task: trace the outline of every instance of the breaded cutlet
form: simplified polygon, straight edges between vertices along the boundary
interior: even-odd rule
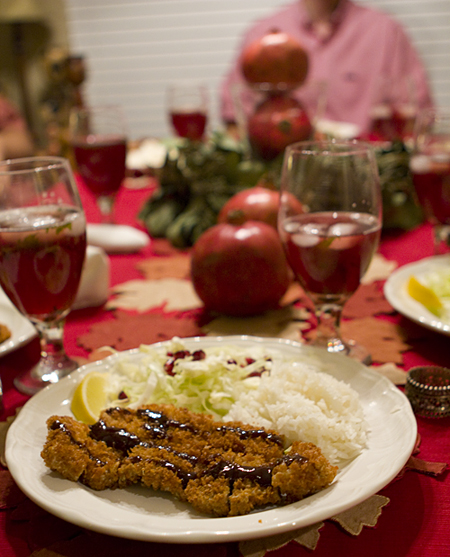
[[[48,467],[70,480],[80,482],[96,490],[122,488],[137,483],[158,490],[167,491],[204,513],[216,516],[231,516],[245,514],[268,505],[280,505],[297,501],[330,485],[336,476],[337,468],[331,465],[316,446],[310,443],[295,442],[285,451],[283,437],[270,430],[258,429],[239,422],[217,422],[209,415],[198,414],[170,405],[147,405],[136,410],[115,408],[103,411],[98,422],[90,427],[66,416],[53,416],[48,419],[48,436],[41,455]]]

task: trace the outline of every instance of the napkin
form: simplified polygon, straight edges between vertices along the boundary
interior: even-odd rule
[[[150,241],[148,234],[133,227],[124,225],[106,224],[87,224],[87,239],[89,245],[103,248],[108,253],[130,253],[139,251],[148,245]]]
[[[105,303],[108,297],[110,269],[109,260],[105,252],[102,248],[88,245],[85,258],[83,270],[77,295],[72,309],[79,309],[89,307],[96,307]]]

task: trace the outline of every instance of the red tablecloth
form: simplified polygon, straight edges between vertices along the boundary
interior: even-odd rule
[[[350,557],[403,557],[441,557],[450,556],[450,478],[448,474],[437,478],[409,471],[400,479],[383,489],[381,494],[389,497],[390,503],[384,508],[375,528],[364,528],[360,536],[354,537],[342,531],[336,524],[329,522],[322,528],[319,543],[313,554],[316,557],[339,555]],[[12,382],[14,377],[39,357],[39,343],[35,340],[0,359],[0,373],[3,384],[5,410],[0,420],[4,420],[15,413],[15,409],[25,403],[28,398],[16,391]],[[431,230],[425,225],[411,232],[384,237],[379,251],[388,259],[397,261],[401,265],[423,258],[432,252]],[[450,462],[450,419],[430,420],[418,418],[418,427],[421,438],[420,457],[426,461]],[[30,523],[26,520],[18,520],[12,509],[0,511],[0,557],[24,557],[33,554],[29,544]],[[190,552],[195,555],[217,553],[238,555],[237,544],[192,547],[134,543],[117,539],[117,544],[104,545],[111,557],[111,547],[116,547],[114,555],[129,555],[138,551],[145,554],[169,555]],[[428,331],[424,339],[414,350],[405,354],[405,371],[416,365],[426,364],[449,365],[450,355],[450,341],[448,337]],[[89,326],[106,318],[103,308],[92,308],[73,312],[67,320],[65,342],[67,350],[71,355],[88,356],[77,344],[77,337],[88,330]],[[117,221],[124,224],[136,224],[136,214],[150,193],[150,188],[134,189],[122,188],[117,201]],[[140,276],[135,263],[152,256],[152,245],[138,254],[111,256],[111,286]],[[50,515],[45,515],[39,519],[46,537],[42,547],[50,547],[52,539],[68,539],[60,534],[67,525],[61,521],[56,523]],[[310,551],[292,542],[272,553],[273,557],[297,557],[312,555]],[[92,223],[99,219],[92,197],[83,190],[82,196],[88,218]],[[96,544],[96,549],[83,549],[84,557],[97,557],[103,554]],[[80,555],[74,547],[62,555]],[[403,318],[396,314],[391,319],[400,322]]]

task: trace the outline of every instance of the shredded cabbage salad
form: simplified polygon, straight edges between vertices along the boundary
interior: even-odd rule
[[[223,346],[205,347],[188,350],[180,339],[175,337],[161,349],[150,345],[142,345],[139,349],[140,358],[134,361],[125,355],[119,355],[110,372],[110,384],[108,394],[108,406],[118,406],[135,408],[144,404],[157,403],[168,403],[197,412],[208,413],[219,419],[226,415],[234,402],[242,395],[257,388],[262,373],[269,372],[280,358],[274,351],[269,352],[262,346],[257,345],[253,347]]]

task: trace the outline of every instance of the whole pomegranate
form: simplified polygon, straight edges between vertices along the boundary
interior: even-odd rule
[[[268,83],[276,88],[293,89],[304,83],[308,72],[308,56],[301,44],[287,33],[275,29],[250,44],[243,50],[241,57],[241,68],[244,77],[249,84],[260,86]]]
[[[279,201],[279,191],[271,190],[261,186],[256,186],[238,192],[225,203],[219,213],[218,218],[218,223],[222,223],[226,222],[237,225],[251,220],[264,222],[277,229],[277,217]]]
[[[289,286],[289,272],[283,249],[278,235],[272,226],[262,222],[250,221],[238,226],[226,223],[216,224],[201,235],[193,247],[191,257],[191,276],[194,289],[208,310],[227,315],[240,317],[258,315],[268,310],[277,308],[279,302]]]
[[[287,146],[295,142],[309,139],[312,133],[312,127],[309,118],[300,101],[287,95],[281,94],[269,95],[269,96],[258,105],[248,120],[248,139],[255,154],[266,160],[272,160],[282,153]]]

